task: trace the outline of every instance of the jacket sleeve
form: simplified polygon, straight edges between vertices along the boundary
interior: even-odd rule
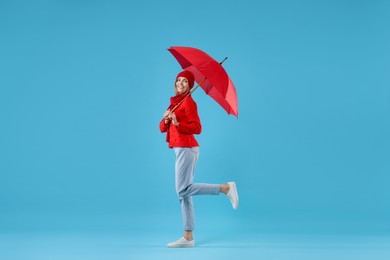
[[[168,128],[169,128],[170,122],[167,124],[165,124],[165,120],[164,118],[160,121],[159,128],[160,126],[160,130],[163,134],[163,132],[167,132]]]
[[[178,126],[177,127],[178,132],[184,134],[200,134],[202,129],[199,117],[198,115],[196,103],[193,100],[192,102],[188,102],[188,104],[185,108],[186,116],[186,120],[184,121],[180,121]]]

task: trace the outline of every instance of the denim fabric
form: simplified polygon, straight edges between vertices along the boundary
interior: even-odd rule
[[[176,163],[175,167],[176,175],[176,191],[179,198],[181,204],[183,221],[185,230],[189,231],[194,229],[194,210],[193,205],[192,196],[197,195],[218,195],[220,191],[220,184],[193,183],[194,173],[195,168],[199,155],[199,147],[186,148],[182,148],[174,147],[174,151],[176,155]]]

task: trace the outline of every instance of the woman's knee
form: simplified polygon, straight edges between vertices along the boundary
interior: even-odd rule
[[[176,191],[179,198],[183,198],[188,196],[188,192],[190,188],[192,185],[192,184],[186,187],[177,189]]]

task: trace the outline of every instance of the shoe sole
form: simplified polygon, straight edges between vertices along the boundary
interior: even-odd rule
[[[190,245],[169,245],[168,243],[167,247],[170,248],[188,248],[195,247],[195,245],[194,244]]]
[[[239,200],[238,193],[236,185],[237,184],[233,181],[234,182],[230,182],[231,186],[230,188],[232,188],[234,192],[232,192],[236,195],[237,203],[236,207],[235,208],[233,204],[233,209],[237,209],[239,204]]]
[[[185,246],[168,246],[168,248],[192,248],[196,246],[190,245],[192,246],[187,245]]]

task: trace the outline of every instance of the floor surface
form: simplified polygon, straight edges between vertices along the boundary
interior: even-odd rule
[[[251,234],[232,237],[204,236],[196,241],[196,247],[189,249],[171,249],[166,247],[166,243],[176,239],[169,234],[160,234],[156,235],[146,234],[84,232],[42,233],[9,233],[0,235],[0,259],[9,260],[29,259],[52,260],[70,259],[74,260],[83,259],[93,260],[108,259],[112,260],[133,259],[188,259],[196,259],[200,260],[213,259],[267,259],[290,260],[295,259],[303,260],[307,259],[358,260],[390,260],[390,237],[382,236],[355,236],[336,235],[268,234],[257,235]]]

